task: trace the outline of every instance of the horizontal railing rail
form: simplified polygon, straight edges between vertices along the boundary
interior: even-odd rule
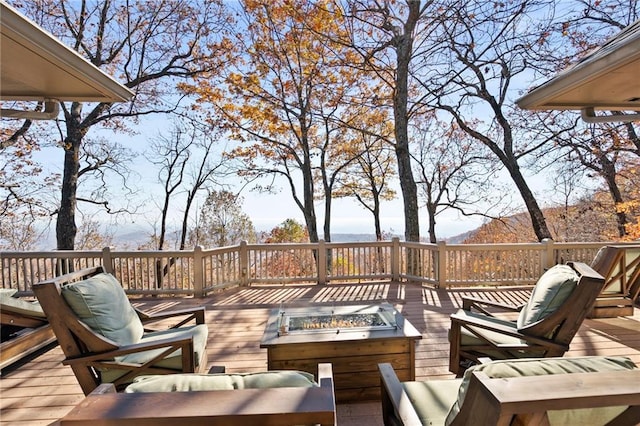
[[[551,241],[526,244],[433,244],[405,242],[395,238],[390,241],[366,242],[326,242],[294,244],[242,244],[222,248],[173,251],[117,251],[110,248],[92,251],[0,252],[0,259],[2,287],[17,289],[20,295],[29,295],[33,284],[72,271],[101,264],[120,281],[128,294],[151,295],[191,295],[200,296],[229,287],[264,283],[268,284],[350,282],[391,281],[413,281],[440,287],[497,286],[532,285],[545,270],[555,264],[570,260],[591,263],[598,249],[607,243],[558,243]]]

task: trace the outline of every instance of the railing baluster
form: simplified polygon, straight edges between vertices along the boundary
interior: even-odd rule
[[[395,238],[390,242],[367,242],[337,243],[331,242],[292,244],[242,244],[235,246],[196,251],[115,251],[108,247],[100,251],[0,252],[1,282],[3,288],[13,288],[29,293],[33,283],[76,269],[93,265],[102,264],[119,279],[127,292],[133,294],[160,294],[164,293],[205,294],[212,290],[233,285],[247,285],[253,283],[270,283],[321,282],[335,280],[355,282],[386,279],[418,281],[441,286],[506,285],[533,284],[544,270],[558,261],[575,260],[589,263],[603,243],[558,243],[547,241],[541,243],[468,245],[439,243],[429,244],[402,242]],[[408,252],[419,259],[419,269],[409,275]],[[327,270],[327,253],[331,258],[330,270]]]

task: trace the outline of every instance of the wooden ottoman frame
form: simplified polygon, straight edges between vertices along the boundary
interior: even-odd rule
[[[153,425],[162,426],[177,425],[186,426],[199,425],[226,426],[255,425],[274,426],[319,424],[325,426],[334,426],[336,422],[336,411],[332,369],[331,364],[318,364],[318,382],[320,386],[310,388],[294,387],[186,392],[132,393],[116,393],[114,387],[109,384],[100,385],[66,416],[59,421],[62,426],[82,425],[101,426],[149,426]]]

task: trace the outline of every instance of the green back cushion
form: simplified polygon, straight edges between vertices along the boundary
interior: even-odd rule
[[[17,290],[15,289],[0,289],[0,299],[1,309],[10,312],[22,315],[41,318],[45,319],[46,317],[39,303],[27,301],[19,298],[13,297]]]
[[[609,246],[605,246],[599,249],[591,263],[591,267],[605,278],[606,286],[602,291],[602,293],[618,293],[622,290],[621,285],[621,280],[619,279],[612,280],[611,277],[620,275],[620,269],[617,257],[615,254],[617,249]]]
[[[612,249],[606,246],[600,248],[594,257],[590,265],[594,270],[604,276],[607,274],[613,265],[615,258],[614,256],[605,256],[605,253]]]
[[[136,343],[141,339],[144,331],[143,326],[137,314],[131,305],[121,285],[111,274],[101,273],[88,279],[63,286],[62,291],[63,297],[78,317],[94,331],[113,341],[120,346]]]
[[[541,320],[557,310],[564,302],[574,290],[578,282],[579,278],[578,274],[570,267],[566,265],[556,265],[547,271],[541,276],[533,289],[528,302],[521,311],[517,321],[517,327],[520,329]]]
[[[562,358],[530,359],[504,360],[492,362],[471,367],[465,371],[464,377],[459,389],[457,399],[449,411],[445,424],[449,425],[459,413],[465,398],[469,385],[470,378],[473,371],[482,371],[490,378],[508,378],[526,376],[537,376],[544,375],[627,370],[638,368],[628,357],[610,357],[592,356],[590,357]],[[567,417],[575,419],[583,417],[581,422],[573,424],[593,424],[591,420],[600,415],[605,416],[615,415],[623,410],[618,407],[613,407],[611,411],[608,407],[590,410],[563,410],[549,413],[550,418],[555,417],[555,424],[561,424]]]
[[[298,371],[269,371],[269,372],[238,374],[180,374],[145,376],[138,377],[124,391],[128,393],[149,392],[178,392],[246,389],[252,389],[286,387],[313,387],[317,385],[312,374]]]

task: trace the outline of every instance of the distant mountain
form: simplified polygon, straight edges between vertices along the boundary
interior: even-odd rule
[[[450,237],[443,239],[449,244],[461,244],[466,240],[474,235],[478,230],[479,229],[475,229],[458,235]]]
[[[342,234],[332,234],[332,242],[372,242],[377,240],[375,234],[357,234],[346,233]]]

